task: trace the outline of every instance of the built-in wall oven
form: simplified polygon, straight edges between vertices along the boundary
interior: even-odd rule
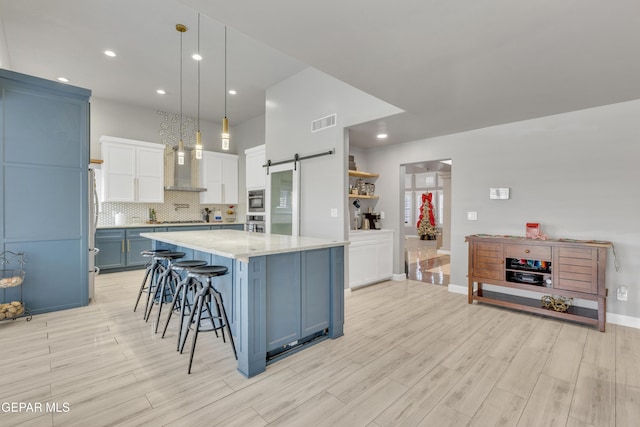
[[[248,213],[264,213],[266,208],[265,193],[265,189],[256,189],[248,191]]]
[[[262,213],[261,215],[247,215],[245,225],[245,231],[263,233],[265,232],[265,217]]]

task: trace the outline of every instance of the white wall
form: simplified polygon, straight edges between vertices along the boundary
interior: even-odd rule
[[[349,155],[353,155],[358,170],[368,172],[375,172],[370,170],[366,162],[367,156],[367,150],[358,147],[350,146],[349,149]]]
[[[640,100],[627,102],[397,145],[369,150],[366,161],[370,169],[380,173],[375,189],[381,196],[377,209],[387,211],[384,227],[401,228],[402,184],[399,165],[421,160],[452,159],[452,203],[451,284],[466,286],[467,248],[464,236],[477,233],[524,235],[525,222],[539,222],[544,233],[553,238],[595,239],[613,241],[621,271],[615,271],[613,252],[609,251],[607,270],[608,312],[640,318],[640,222],[637,217],[640,206],[640,128],[637,124],[640,113]],[[511,187],[511,199],[504,201],[489,200],[489,187]],[[615,299],[615,289],[621,285],[629,286],[629,300],[623,303]],[[403,259],[396,241],[394,264],[394,273],[403,273]],[[477,211],[478,221],[466,221],[467,211]]]
[[[239,125],[232,129],[230,142],[234,147],[239,155],[238,169],[239,213],[239,220],[244,220],[246,213],[246,158],[244,154],[244,150],[260,145],[265,144],[265,116],[263,115],[247,121]]]
[[[301,72],[267,89],[266,110],[266,157],[274,162],[290,159],[296,154],[304,156],[335,149],[335,154],[302,161],[300,168],[301,191],[300,198],[301,211],[300,234],[304,236],[342,240],[346,238],[347,228],[345,208],[347,197],[347,145],[344,127],[397,113],[398,109],[315,69],[307,68]],[[337,126],[311,134],[311,121],[337,112]],[[338,209],[338,218],[332,218],[329,211],[333,208]]]
[[[0,9],[0,68],[8,69],[11,70],[11,66],[6,39],[2,16],[2,12]]]

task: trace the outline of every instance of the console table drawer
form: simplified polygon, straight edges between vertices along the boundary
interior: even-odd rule
[[[526,259],[544,260],[549,261],[551,260],[551,246],[541,246],[517,244],[505,244],[505,257],[511,258]]]

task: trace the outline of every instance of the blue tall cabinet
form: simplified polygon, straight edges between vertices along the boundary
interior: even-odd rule
[[[0,234],[4,251],[25,252],[27,262],[24,268],[26,273],[23,289],[23,298],[27,307],[34,314],[88,305],[88,182],[89,144],[89,90],[0,69],[0,164],[2,168],[0,175]]]

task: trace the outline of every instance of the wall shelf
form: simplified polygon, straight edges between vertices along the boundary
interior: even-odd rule
[[[353,177],[366,178],[375,178],[379,177],[379,174],[374,173],[370,173],[361,171],[349,170],[348,172],[349,176]]]
[[[360,195],[349,194],[349,198],[352,199],[379,199],[379,196],[375,195],[374,196]]]

